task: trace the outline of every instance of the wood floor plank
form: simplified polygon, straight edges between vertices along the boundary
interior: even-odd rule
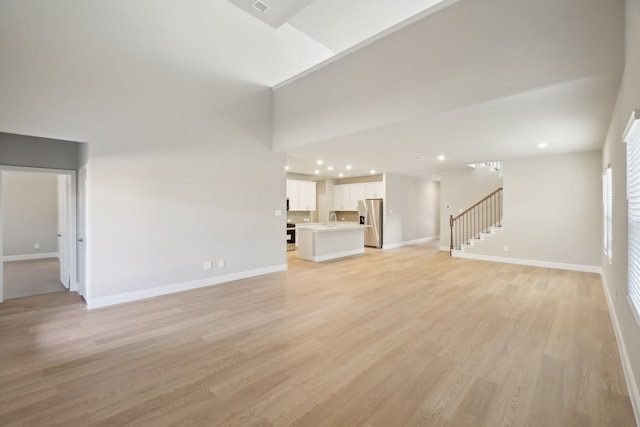
[[[563,425],[565,412],[564,409],[564,395],[563,391],[566,362],[556,358],[544,355],[540,367],[537,377],[528,418],[530,424],[543,425]]]
[[[7,301],[0,305],[0,425],[167,426],[318,426],[322,425],[385,426],[533,425],[562,426],[635,425],[613,330],[599,276],[593,274],[451,258],[431,243],[383,251],[368,249],[365,254],[325,263],[302,262],[289,252],[287,271],[121,305],[88,311],[77,294],[59,293]]]

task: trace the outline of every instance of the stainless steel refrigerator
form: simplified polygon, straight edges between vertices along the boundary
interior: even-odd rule
[[[383,240],[383,199],[366,199],[364,202],[364,223],[371,226],[365,229],[365,246],[378,248],[382,248]]]

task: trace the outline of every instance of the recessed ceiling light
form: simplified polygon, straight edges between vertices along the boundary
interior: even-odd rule
[[[371,174],[375,174],[377,172],[373,169],[371,169],[370,172]]]
[[[538,144],[538,148],[543,149],[547,147],[549,145],[545,142],[542,142]]]
[[[352,167],[350,164],[346,166],[347,171],[348,170],[351,170],[352,168]]]
[[[320,171],[319,170],[315,170],[314,172],[316,175],[320,173]]]
[[[316,163],[317,165],[321,165],[323,164],[323,160],[317,160]]]
[[[440,161],[444,161],[445,160],[445,156],[444,155],[440,155],[436,158]]]
[[[343,173],[339,173],[339,177],[343,177],[345,175]]]
[[[285,170],[289,170],[290,169],[289,165],[286,165],[285,168]]]
[[[333,166],[329,166],[326,168],[330,171],[332,171],[334,169]]]

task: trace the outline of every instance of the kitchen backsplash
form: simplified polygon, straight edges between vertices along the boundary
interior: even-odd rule
[[[359,220],[358,212],[354,211],[335,211],[336,216],[338,221],[354,222],[358,222]]]
[[[312,212],[304,211],[287,211],[287,223],[296,223],[313,222],[313,217]]]
[[[305,223],[317,221],[314,217],[313,212],[303,211],[287,211],[287,223]],[[359,222],[358,212],[352,211],[335,211],[336,216],[338,221],[353,222]]]

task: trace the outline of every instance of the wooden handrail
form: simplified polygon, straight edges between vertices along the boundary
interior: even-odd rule
[[[454,249],[461,249],[462,245],[466,244],[471,240],[480,238],[483,233],[487,233],[492,227],[501,226],[502,220],[502,194],[503,188],[500,187],[455,217],[450,214],[450,256]]]
[[[500,187],[488,195],[472,206],[461,213],[455,217],[452,217],[452,220],[455,221],[462,216],[477,207],[490,198],[499,192],[503,190],[503,187]]]

